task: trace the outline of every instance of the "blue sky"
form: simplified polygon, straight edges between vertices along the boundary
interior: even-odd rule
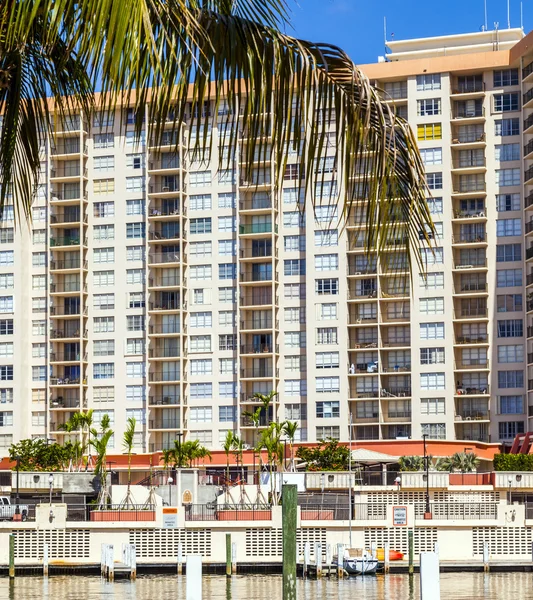
[[[388,40],[394,32],[395,39],[404,39],[478,31],[484,22],[484,0],[441,0],[437,2],[425,2],[421,0],[301,0],[287,0],[292,10],[293,34],[304,39],[331,43],[342,47],[357,64],[376,62],[378,55],[384,54],[383,17],[387,17]],[[486,0],[489,30],[493,28],[494,21],[499,21],[499,28],[507,28],[507,0]],[[523,0],[524,29],[526,33],[533,27],[533,8],[531,0]],[[512,27],[520,27],[520,0],[510,0]]]

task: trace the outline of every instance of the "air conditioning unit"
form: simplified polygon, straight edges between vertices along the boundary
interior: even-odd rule
[[[169,186],[165,186],[162,188],[162,192],[168,192],[170,191],[170,187]]]

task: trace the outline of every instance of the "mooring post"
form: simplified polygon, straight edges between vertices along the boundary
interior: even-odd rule
[[[305,542],[304,547],[303,569],[303,577],[306,578],[309,576],[310,550],[310,544],[309,542]]]
[[[436,553],[438,557],[439,555],[439,546],[438,542],[435,542],[434,547],[434,553]]]
[[[326,562],[327,572],[328,576],[329,576],[331,572],[332,562],[332,556],[333,556],[331,544],[327,544],[326,547]]]
[[[134,581],[136,580],[136,547],[134,544],[130,544],[130,579]]]
[[[231,534],[227,532],[226,537],[226,575],[227,577],[231,577]]]
[[[483,560],[484,572],[488,572],[490,571],[489,558],[489,547],[487,542],[485,542],[483,546]]]
[[[178,543],[177,552],[177,573],[178,575],[182,575],[183,569],[183,548],[181,543]]]
[[[49,571],[49,548],[48,544],[45,543],[43,546],[43,575],[44,577],[48,577]]]
[[[337,575],[339,579],[344,577],[344,544],[340,543],[341,544],[337,544]]]
[[[15,541],[14,534],[10,534],[9,537],[9,575],[10,579],[15,579]]]
[[[106,544],[101,544],[101,559],[100,557],[101,565],[101,576],[105,576],[106,560]]]
[[[317,579],[322,577],[322,547],[320,543],[315,543],[314,549],[316,568],[316,575]]]
[[[231,567],[232,575],[237,573],[237,544],[234,542],[232,542],[231,549]]]
[[[297,486],[285,484],[282,487],[282,521],[283,525],[282,530],[283,560],[283,600],[297,600],[296,573],[297,551]]]
[[[110,581],[114,581],[114,547],[111,543],[108,546],[108,580]]]
[[[202,600],[202,557],[199,555],[188,555],[186,558],[186,600]]]
[[[384,545],[384,573],[387,574],[390,572],[390,545],[387,541]]]
[[[414,572],[414,534],[412,530],[408,530],[408,536],[409,568],[409,574],[413,574]]]
[[[437,554],[433,552],[434,553],[420,553],[420,600],[440,600],[440,577],[439,558]]]

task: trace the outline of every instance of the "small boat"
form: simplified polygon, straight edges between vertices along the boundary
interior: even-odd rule
[[[347,573],[351,575],[363,575],[374,574],[378,567],[378,560],[365,550],[355,549],[346,549],[343,559],[343,566]]]
[[[401,552],[393,550],[389,550],[389,561],[403,560],[404,556],[405,555]],[[385,551],[384,548],[377,548],[376,553],[376,558],[377,558],[379,562],[384,562],[385,555]]]

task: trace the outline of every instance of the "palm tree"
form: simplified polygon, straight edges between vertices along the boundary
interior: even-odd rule
[[[406,455],[399,458],[400,471],[421,471],[424,467],[424,459],[422,456],[414,455]]]
[[[165,469],[169,469],[171,463],[176,463],[176,460],[175,449],[165,449],[164,451],[163,449],[160,459],[163,463]]]
[[[223,447],[224,451],[226,455],[226,478],[225,487],[227,488],[229,481],[229,456],[234,446],[235,439],[235,435],[233,431],[228,430],[226,436]]]
[[[277,391],[272,390],[267,394],[263,394],[259,392],[254,393],[253,398],[258,400],[262,403],[262,407],[265,413],[265,418],[268,419],[268,410],[270,405],[274,399],[278,395]]]
[[[107,485],[107,453],[108,445],[114,433],[109,427],[110,421],[108,414],[103,414],[100,425],[101,430],[100,433],[95,429],[91,429],[91,434],[90,443],[96,452],[95,474],[100,477],[101,486],[98,498],[98,504],[99,508],[104,508],[111,499]]]
[[[255,411],[243,411],[242,414],[244,417],[250,419],[255,429],[255,435],[257,438],[258,430],[259,432],[260,416],[262,411],[262,407],[258,407]]]
[[[298,422],[292,422],[288,421],[283,424],[283,433],[286,435],[289,442],[290,452],[290,456],[289,471],[295,471],[294,456],[293,450],[295,438],[298,427]]]
[[[135,507],[131,499],[131,458],[135,435],[136,420],[134,417],[130,417],[127,422],[127,427],[123,435],[123,450],[128,454],[128,480],[126,496],[121,504],[121,508]]]
[[[242,178],[250,182],[256,155],[276,159],[276,182],[282,179],[289,151],[298,148],[302,188],[309,192],[326,175],[315,168],[329,141],[330,124],[335,126],[334,158],[339,192],[335,199],[342,204],[339,213],[368,223],[367,246],[385,247],[388,235],[397,231],[399,222],[406,221],[405,236],[395,249],[409,253],[412,247],[418,248],[420,231],[428,244],[434,232],[427,204],[424,168],[410,127],[392,110],[344,52],[335,46],[295,39],[280,32],[290,25],[284,0],[156,2],[149,0],[57,0],[51,1],[11,0],[0,13],[0,101],[4,116],[0,142],[0,211],[12,195],[19,217],[29,214],[40,167],[42,139],[51,133],[53,120],[80,111],[87,116],[96,109],[113,111],[122,105],[135,111],[135,130],[140,136],[145,114],[154,144],[160,143],[164,126],[170,119],[176,132],[188,116],[190,127],[189,143],[201,158],[210,155],[212,143],[227,146],[232,157],[240,139],[237,122],[247,140],[242,155]],[[207,132],[214,117],[221,114],[223,136],[198,135],[193,143],[192,130]],[[351,205],[364,194],[369,210],[356,212]],[[203,110],[205,101],[214,103],[213,112]]]

